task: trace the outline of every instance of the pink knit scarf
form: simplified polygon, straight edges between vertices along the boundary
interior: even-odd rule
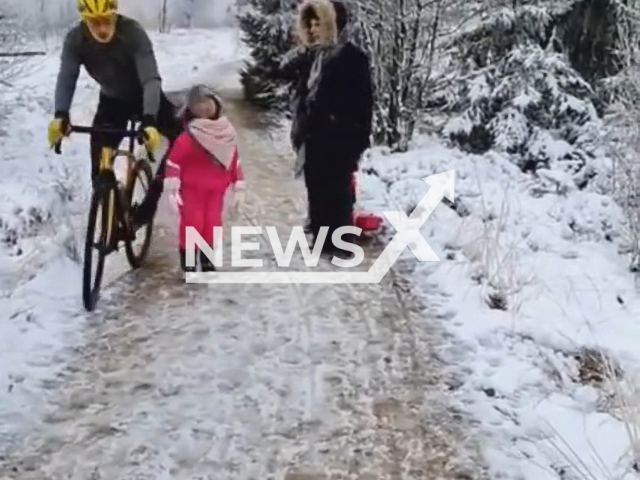
[[[189,132],[194,139],[209,153],[213,156],[228,170],[232,162],[237,144],[237,135],[234,127],[226,117],[223,116],[216,120],[198,118],[191,121],[188,127]]]

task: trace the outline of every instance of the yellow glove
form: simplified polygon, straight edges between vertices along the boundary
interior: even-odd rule
[[[155,127],[151,126],[144,128],[144,140],[146,148],[152,153],[156,152],[160,145],[161,139],[161,135]]]
[[[59,142],[66,135],[66,131],[68,127],[68,121],[62,118],[55,118],[50,121],[48,128],[48,132],[47,139],[50,147],[52,147]]]

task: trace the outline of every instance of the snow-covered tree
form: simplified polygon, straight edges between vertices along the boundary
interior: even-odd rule
[[[185,24],[188,28],[192,27],[195,8],[195,0],[185,0],[184,13]]]
[[[635,0],[574,0],[566,10],[556,19],[557,35],[562,45],[562,49],[567,55],[572,67],[582,75],[587,81],[594,83],[602,79],[619,73],[624,66],[623,59],[619,56],[620,42],[627,34],[626,30],[632,25],[630,15],[634,8]]]
[[[482,152],[493,149],[509,154],[523,170],[528,171],[557,166],[575,175],[576,185],[583,187],[594,172],[588,164],[596,146],[601,122],[596,108],[597,100],[595,89],[572,67],[570,59],[563,51],[562,32],[557,27],[571,5],[567,3],[557,9],[553,6],[538,3],[503,8],[491,13],[489,17],[472,28],[456,36],[450,44],[453,62],[449,75],[452,87],[444,95],[448,111],[456,114],[446,125],[443,131],[447,137],[465,149],[476,152]]]
[[[607,15],[611,28],[605,32],[601,32],[599,37],[608,40],[606,45],[599,44],[594,46],[595,54],[591,57],[586,57],[586,64],[593,63],[593,57],[606,59],[600,62],[601,68],[592,75],[598,82],[599,91],[604,102],[608,105],[622,106],[631,112],[637,110],[636,104],[640,94],[640,30],[640,3],[626,0],[610,0],[611,7]],[[574,55],[579,58],[585,57],[576,51]]]
[[[281,76],[279,72],[279,65],[283,55],[293,47],[293,30],[297,0],[246,0],[246,7],[243,12],[238,15],[238,21],[243,34],[244,40],[251,49],[251,60],[246,62],[240,72],[241,80],[245,96],[249,101],[263,108],[276,109],[286,109],[289,95],[289,85]]]
[[[164,33],[168,32],[169,25],[168,12],[168,7],[167,0],[162,0],[159,13],[159,30]]]

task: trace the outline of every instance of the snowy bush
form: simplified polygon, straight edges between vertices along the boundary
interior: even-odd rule
[[[516,312],[519,306],[521,292],[534,281],[533,271],[523,261],[523,254],[527,249],[526,242],[508,228],[514,221],[510,205],[512,198],[509,185],[504,185],[505,190],[499,204],[493,205],[481,194],[481,218],[471,218],[465,223],[462,250],[464,254],[471,262],[471,276],[476,283],[482,286],[484,295],[490,308]]]
[[[443,134],[464,149],[478,154],[493,149],[510,155],[523,171],[535,172],[541,168],[560,168],[576,176],[576,183],[582,187],[593,173],[587,162],[593,158],[601,122],[594,104],[596,95],[592,87],[569,64],[565,56],[551,50],[552,41],[551,16],[546,8],[526,6],[515,10],[503,9],[490,19],[456,38],[454,53],[464,76],[461,81],[454,81],[452,91],[448,92],[447,110],[456,114],[444,127]]]

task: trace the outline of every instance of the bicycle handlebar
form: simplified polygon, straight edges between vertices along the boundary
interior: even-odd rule
[[[125,129],[121,129],[105,127],[70,125],[69,128],[69,133],[97,134],[116,135],[125,138],[131,138],[138,139],[141,144],[145,133],[141,130]],[[56,154],[61,154],[61,140],[54,145],[54,150]]]

